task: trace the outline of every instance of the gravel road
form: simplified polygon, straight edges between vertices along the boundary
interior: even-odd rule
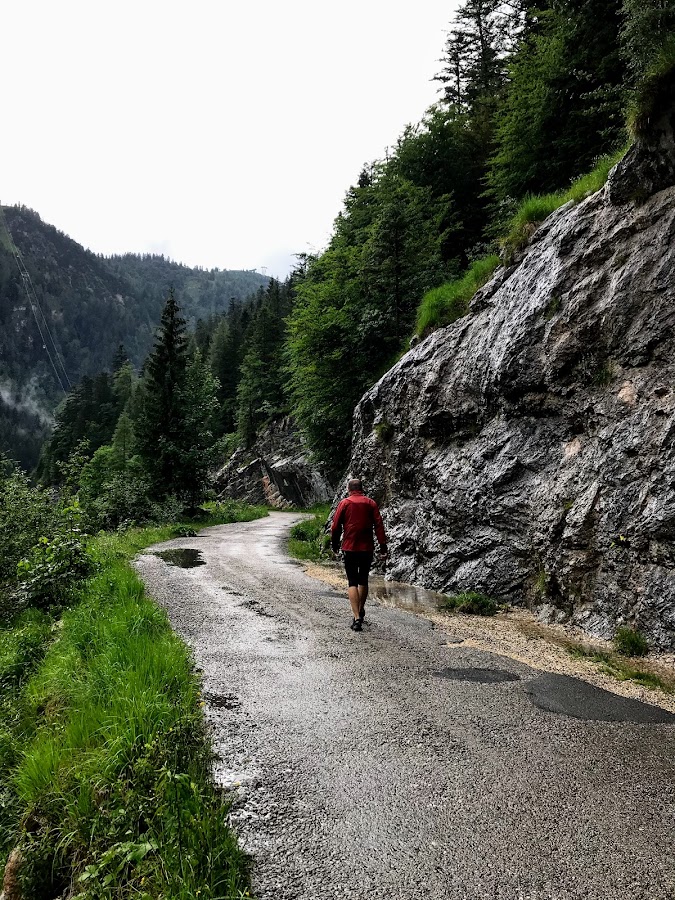
[[[136,564],[151,593],[167,610],[175,629],[192,648],[204,679],[204,694],[218,754],[216,777],[236,797],[231,818],[244,847],[253,855],[253,886],[259,900],[344,898],[402,900],[670,900],[675,897],[675,717],[654,707],[610,695],[575,679],[544,675],[510,659],[465,646],[449,631],[409,612],[370,605],[364,633],[352,633],[346,596],[307,576],[284,552],[284,539],[297,514],[273,513],[267,519],[206,529],[195,538],[178,539],[145,552]],[[172,565],[152,553],[173,548],[199,549],[204,564],[189,569]]]

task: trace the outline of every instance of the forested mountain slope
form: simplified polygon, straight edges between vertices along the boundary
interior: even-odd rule
[[[105,258],[90,252],[25,207],[7,207],[3,209],[8,230],[0,221],[0,451],[9,453],[26,466],[34,465],[54,407],[64,397],[43,342],[47,344],[63,382],[77,384],[84,375],[92,375],[110,368],[115,351],[122,343],[133,363],[138,366],[150,349],[170,284],[180,298],[188,323],[225,311],[270,281],[256,272],[191,269],[158,256],[126,256]],[[56,347],[45,333],[45,322],[40,319],[41,336],[11,248],[12,238],[21,255]]]

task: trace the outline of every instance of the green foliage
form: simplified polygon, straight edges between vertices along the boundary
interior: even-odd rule
[[[290,555],[298,559],[317,561],[328,556],[330,548],[330,535],[325,532],[325,527],[331,511],[330,505],[324,505],[315,508],[313,518],[304,520],[294,525],[291,530],[288,547]]]
[[[555,193],[543,195],[527,195],[521,203],[509,224],[507,233],[502,242],[502,249],[509,262],[514,252],[525,247],[540,224],[553,212],[569,200],[563,191]]]
[[[388,420],[384,420],[378,423],[374,426],[374,430],[379,440],[384,444],[389,444],[393,438],[395,433],[394,427]]]
[[[509,62],[509,87],[496,112],[496,150],[490,164],[488,178],[490,196],[500,205],[517,202],[527,194],[545,194],[557,191],[591,166],[598,157],[611,152],[624,141],[625,68],[620,51],[620,0],[589,0],[583,4],[573,0],[560,0],[527,8],[524,26]]]
[[[268,509],[264,506],[253,506],[234,499],[225,499],[205,503],[203,508],[207,511],[209,518],[206,524],[211,525],[226,524],[234,522],[244,522],[268,516]]]
[[[7,688],[0,709],[0,857],[17,845],[23,854],[22,885],[26,896],[53,896],[74,884],[80,900],[144,896],[183,897],[235,897],[247,889],[247,863],[226,823],[226,808],[211,783],[211,757],[200,707],[199,685],[187,649],[172,632],[165,614],[143,594],[143,586],[126,561],[143,546],[171,536],[170,527],[97,537],[91,549],[99,573],[89,581],[81,603],[64,614],[57,640],[47,647],[52,623],[36,610],[22,616],[11,631],[0,632],[0,683]]]
[[[16,829],[21,813],[11,781],[10,774],[19,762],[20,744],[16,739],[16,732],[22,727],[21,690],[42,660],[52,634],[52,620],[46,613],[36,610],[26,610],[14,619],[11,627],[0,626],[0,872],[4,867],[4,858],[13,845]]]
[[[352,412],[357,401],[397,353],[413,326],[417,304],[427,289],[443,280],[448,267],[443,262],[443,241],[451,208],[447,195],[436,197],[431,186],[412,183],[393,163],[377,165],[362,173],[359,184],[348,192],[343,213],[336,219],[335,232],[328,249],[320,258],[306,260],[304,270],[297,274],[296,298],[288,322],[287,356],[291,405],[312,447],[335,477],[343,469],[349,454]],[[414,166],[414,135],[405,139],[405,168],[412,173]]]
[[[207,487],[209,470],[213,460],[214,432],[217,409],[217,397],[218,384],[210,369],[208,362],[202,359],[201,353],[197,351],[189,362],[186,370],[185,387],[180,399],[184,407],[185,437],[181,462],[183,473],[179,493],[194,503],[201,499]]]
[[[35,609],[23,611],[14,621],[11,627],[0,627],[0,693],[6,698],[8,692],[15,691],[22,686],[38,663],[42,660],[46,646],[52,631],[52,620],[44,611]]]
[[[211,461],[211,449],[215,441],[214,432],[218,384],[208,364],[197,349],[189,359],[185,321],[182,317],[174,293],[170,290],[163,315],[155,346],[145,365],[145,375],[133,425],[133,441],[142,459],[143,469],[149,479],[154,499],[162,501],[172,495],[194,504],[203,494]]]
[[[154,347],[145,364],[146,374],[144,381],[144,402],[140,416],[134,424],[140,452],[158,496],[174,493],[181,485],[183,473],[182,452],[186,436],[185,410],[182,403],[185,386],[188,356],[185,320],[181,317],[179,308],[173,289],[170,289],[163,313]]]
[[[66,484],[70,489],[79,478],[79,470],[73,472],[72,463],[78,457],[82,457],[82,463],[100,447],[111,442],[119,416],[124,407],[123,392],[115,390],[115,381],[108,373],[103,372],[93,378],[86,377],[69,393],[57,411],[54,430],[42,453],[39,468],[40,478],[47,483]]]
[[[470,615],[491,616],[497,613],[499,608],[497,602],[485,594],[478,592],[471,591],[469,592],[463,592],[457,595],[446,597],[442,604],[441,608],[446,610]]]
[[[434,329],[450,324],[466,314],[473,296],[492,276],[501,261],[497,255],[475,261],[466,273],[461,277],[431,290],[423,298],[417,313],[416,333],[420,336],[424,336]]]
[[[625,147],[615,153],[602,157],[590,172],[576,179],[568,189],[544,195],[527,195],[511,219],[505,236],[501,242],[503,252],[508,262],[515,252],[523,248],[541,223],[553,212],[568,202],[579,203],[603,187],[613,166],[618,163],[628,149]]]
[[[243,330],[240,316],[232,312],[227,318],[222,318],[215,329],[209,344],[209,362],[213,376],[218,381],[216,434],[220,436],[233,433],[235,429],[236,399],[239,380],[239,373],[243,352]]]
[[[237,388],[237,429],[241,440],[247,447],[253,442],[260,427],[285,411],[287,404],[284,373],[284,344],[286,329],[285,318],[290,311],[293,288],[291,279],[283,286],[273,279],[265,291],[261,290],[257,299],[257,305],[248,328]]]
[[[675,32],[675,0],[623,0],[622,52],[629,69],[631,87],[638,87],[638,92],[666,65],[669,55],[672,62],[673,46],[673,36]]]
[[[637,657],[646,656],[649,651],[649,645],[643,634],[636,629],[628,626],[621,626],[616,629],[614,637],[614,644],[616,651],[624,656]]]
[[[675,680],[662,673],[650,670],[645,663],[634,661],[628,662],[625,657],[619,654],[599,650],[580,644],[574,644],[567,648],[573,657],[587,660],[597,665],[601,672],[620,681],[632,681],[650,689],[658,689],[672,694],[675,690]]]
[[[14,583],[18,564],[38,542],[41,537],[51,534],[61,521],[60,511],[49,492],[41,488],[32,486],[27,478],[19,471],[11,469],[0,477],[0,593]]]
[[[46,610],[52,607],[64,606],[73,600],[83,581],[92,572],[92,561],[87,551],[84,539],[80,529],[81,510],[75,503],[60,510],[58,523],[49,537],[41,536],[26,558],[18,563],[19,588],[16,594],[18,604]]]
[[[671,34],[640,79],[631,99],[628,109],[628,129],[632,136],[637,139],[648,133],[650,123],[656,111],[665,107],[672,94],[675,77],[675,36]],[[673,28],[675,28],[675,3],[671,12],[673,20]]]

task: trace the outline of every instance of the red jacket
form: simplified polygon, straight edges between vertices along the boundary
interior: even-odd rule
[[[382,518],[376,502],[359,491],[351,491],[349,496],[340,502],[333,518],[331,532],[331,543],[335,553],[340,547],[340,537],[344,528],[342,543],[342,551],[374,551],[373,528],[380,545],[386,545],[386,538]]]

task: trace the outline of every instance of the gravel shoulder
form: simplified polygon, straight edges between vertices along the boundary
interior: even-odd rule
[[[150,593],[166,608],[176,631],[187,641],[203,674],[205,710],[215,738],[217,779],[234,797],[231,819],[253,861],[254,888],[259,900],[382,898],[390,900],[573,900],[672,900],[675,884],[675,725],[640,723],[634,711],[655,708],[596,691],[593,720],[544,709],[534,701],[544,691],[579,705],[565,681],[552,689],[541,672],[556,672],[530,656],[526,646],[470,625],[370,604],[370,624],[361,635],[351,632],[344,590],[311,576],[285,555],[285,535],[299,516],[278,512],[267,519],[212,528],[146,551],[136,563]],[[151,551],[169,548],[198,548],[205,564],[187,570],[169,565]],[[605,695],[614,697],[627,721],[604,721]]]
[[[441,613],[418,607],[415,612],[462,640],[464,646],[479,649],[520,662],[538,671],[562,674],[584,679],[589,683],[620,696],[642,701],[675,713],[675,695],[656,688],[647,688],[630,680],[623,681],[602,672],[590,660],[570,655],[568,648],[573,643],[601,652],[613,650],[611,642],[591,638],[578,627],[543,624],[528,610],[516,608],[492,617],[467,616],[455,613]],[[306,574],[340,590],[344,588],[344,576],[338,564],[310,564],[305,565]],[[651,653],[648,668],[668,680],[675,681],[675,655],[668,653]]]

